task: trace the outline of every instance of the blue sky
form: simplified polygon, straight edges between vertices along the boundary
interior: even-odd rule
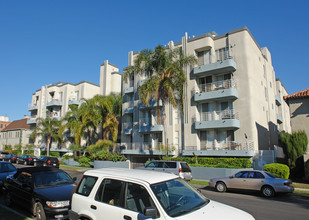
[[[175,42],[181,41],[181,37],[187,32],[189,36],[198,35],[212,31],[222,34],[240,27],[247,26],[261,48],[265,46],[270,50],[276,75],[282,81],[289,94],[305,89],[309,87],[309,78],[306,73],[308,68],[309,41],[309,22],[308,11],[309,1],[261,0],[257,1],[241,0],[228,1],[222,0],[218,1],[208,0],[195,1],[171,0],[114,1],[92,0],[0,0],[0,91],[1,97],[0,116],[8,116],[11,121],[21,119],[28,113],[28,105],[31,101],[32,94],[43,86],[61,81],[66,82],[77,83],[85,80],[99,85],[99,67],[107,59],[111,63],[117,65],[121,70],[128,65],[128,52],[140,50],[166,44],[171,40]]]

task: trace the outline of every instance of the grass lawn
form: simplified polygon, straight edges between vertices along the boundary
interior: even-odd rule
[[[85,169],[85,167],[71,166],[64,165],[60,165],[60,168],[76,170],[81,170]]]
[[[0,211],[1,215],[0,219],[3,220],[1,219],[5,220],[3,219],[16,220],[30,220],[29,218],[25,217],[23,217],[5,208],[1,206],[0,207]]]
[[[304,196],[308,196],[309,198],[309,191],[298,190],[294,190],[294,192],[292,193],[302,195]]]
[[[294,182],[292,184],[293,187],[298,188],[309,189],[309,184],[302,183],[298,183]]]
[[[188,182],[191,184],[195,184],[208,186],[209,184],[209,182],[208,181],[198,180],[192,180]]]

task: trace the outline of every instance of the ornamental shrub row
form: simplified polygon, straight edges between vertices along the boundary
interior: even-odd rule
[[[290,174],[290,170],[288,166],[284,164],[276,163],[272,163],[264,166],[264,170],[275,175],[276,176],[280,178],[287,179],[288,179]]]
[[[252,163],[250,159],[246,158],[231,158],[209,157],[205,158],[195,157],[179,157],[175,158],[168,158],[171,160],[183,161],[187,162],[190,166],[205,167],[209,167],[228,168],[250,168],[252,167]]]

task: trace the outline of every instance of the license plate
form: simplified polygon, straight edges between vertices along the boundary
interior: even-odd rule
[[[53,164],[53,166],[56,166],[56,164]]]

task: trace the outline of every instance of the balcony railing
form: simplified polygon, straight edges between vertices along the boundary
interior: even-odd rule
[[[204,92],[209,92],[219,90],[232,88],[236,88],[236,84],[234,80],[230,79],[226,80],[218,81],[215,82],[204,84],[199,85],[199,91],[197,91],[201,93]]]
[[[200,151],[207,150],[226,150],[245,151],[253,151],[254,149],[254,141],[250,140],[242,140],[240,141],[230,141],[216,142],[218,141],[210,142],[201,142],[200,147],[196,146],[187,146],[186,145],[185,150],[195,151],[202,150]]]
[[[239,119],[239,117],[238,112],[234,112],[234,110],[233,109],[230,109],[222,111],[204,112],[200,113],[200,121],[210,121],[217,120],[234,119]]]
[[[61,116],[60,112],[49,112],[51,113],[47,114],[47,117],[54,118],[60,118]]]
[[[38,108],[38,107],[36,103],[34,104],[28,104],[28,110],[30,111],[39,109]]]
[[[68,102],[69,105],[79,105],[80,101],[76,98],[70,98]]]
[[[145,142],[143,143],[126,143],[125,145],[125,149],[128,150],[140,150],[138,151],[145,150],[156,150],[161,151],[159,146],[163,144],[160,142],[150,143],[152,142]]]
[[[46,105],[47,107],[52,106],[62,106],[62,101],[58,99],[53,99],[49,101],[49,103],[48,101]]]

